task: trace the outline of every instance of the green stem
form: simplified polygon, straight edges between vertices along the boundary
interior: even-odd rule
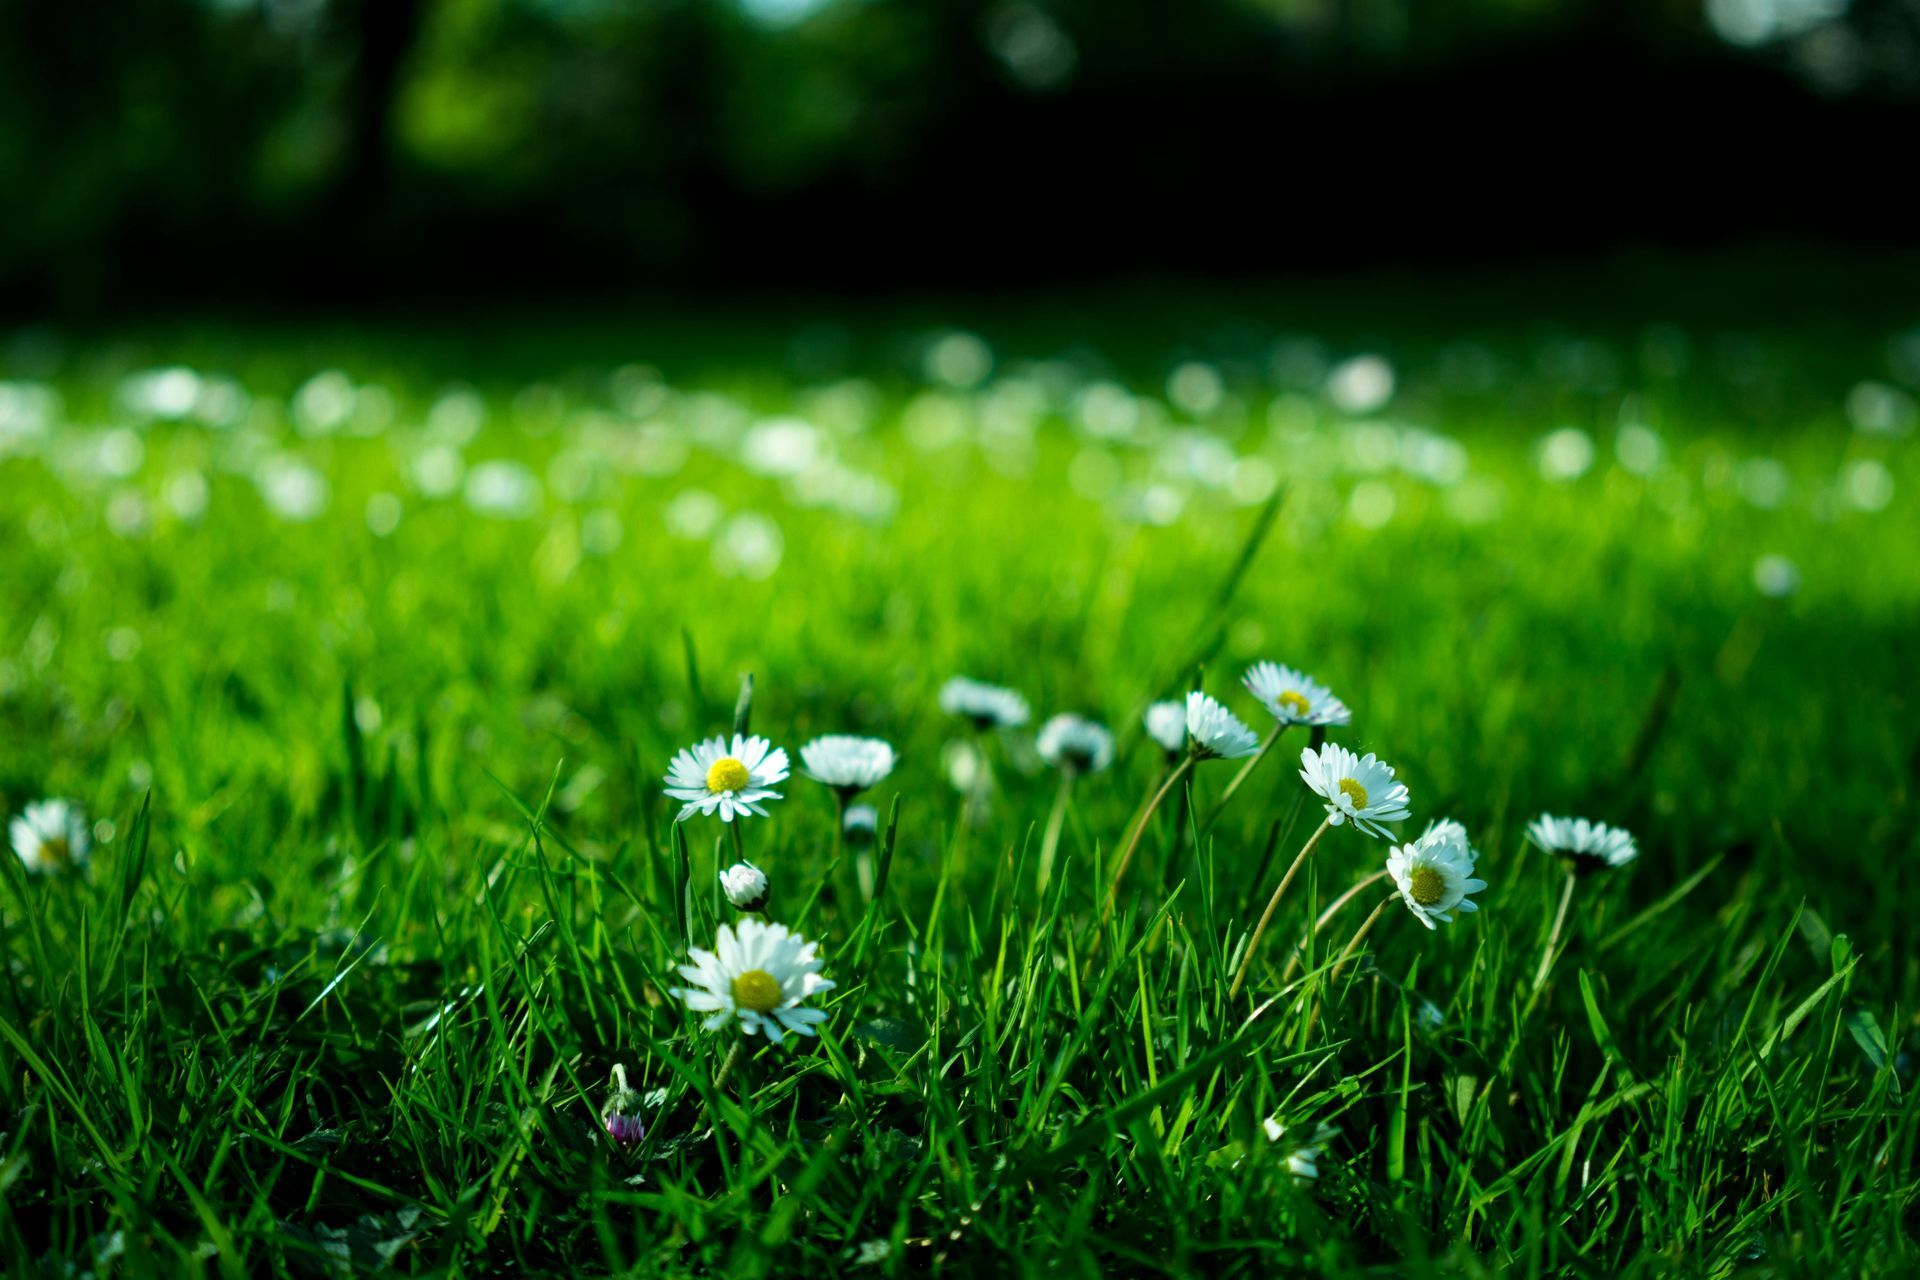
[[[1317,935],[1343,907],[1370,886],[1387,877],[1389,873],[1382,869],[1363,879],[1331,903],[1313,923],[1283,973],[1282,983],[1289,981],[1298,969],[1303,956],[1307,953]]]
[[[1121,883],[1138,847],[1144,833],[1154,814],[1169,792],[1191,770],[1198,757],[1190,753],[1178,766],[1171,771],[1142,814],[1124,851],[1117,864],[1102,915],[1103,920],[1111,915]]]
[[[1331,825],[1331,819],[1325,819],[1305,843],[1274,891],[1265,908],[1250,939],[1229,991],[1229,1000],[1236,998],[1244,983],[1254,955],[1286,890]]]
[[[1050,882],[1067,809],[1075,777],[1074,770],[1069,766],[1062,768],[1060,783],[1044,835],[1040,852],[1037,886],[1038,895],[1044,896]]]
[[[1210,811],[1201,829],[1203,833],[1210,830],[1230,800],[1268,754],[1290,725],[1280,722],[1270,732],[1256,752],[1249,757],[1224,790]]]

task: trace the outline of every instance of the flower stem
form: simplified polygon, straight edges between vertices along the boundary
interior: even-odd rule
[[[1075,778],[1075,772],[1070,766],[1061,769],[1061,780],[1045,831],[1039,857],[1037,892],[1043,896],[1050,883],[1059,841],[1061,837],[1066,812]]]
[[[1229,1000],[1236,998],[1244,983],[1254,955],[1284,894],[1300,869],[1331,825],[1330,818],[1323,821],[1305,843],[1274,891],[1263,912],[1250,939],[1229,991]]]
[[[1282,975],[1283,984],[1290,980],[1299,967],[1303,957],[1320,930],[1324,928],[1339,910],[1370,886],[1387,877],[1388,872],[1384,870],[1373,873],[1355,885],[1331,903],[1312,924]]]
[[[720,1069],[714,1078],[713,1086],[716,1093],[723,1088],[734,1069],[742,1054],[745,1041],[744,1034],[736,1037]]]
[[[1279,722],[1271,731],[1254,754],[1249,757],[1224,790],[1213,806],[1201,828],[1203,834],[1211,829],[1228,803],[1271,750],[1290,725]]]
[[[1339,955],[1327,976],[1327,980],[1329,984],[1333,981],[1385,910],[1394,900],[1396,895],[1391,894],[1381,900],[1363,922]]]
[[[1534,978],[1527,1008],[1529,1012],[1543,987],[1556,957],[1556,948],[1564,927],[1575,887],[1576,877],[1574,872],[1569,869],[1566,873],[1565,883],[1553,924]]]
[[[1126,847],[1117,864],[1102,915],[1103,920],[1111,915],[1120,885],[1139,845],[1142,837],[1154,814],[1169,792],[1191,769],[1198,757],[1190,753],[1180,764],[1167,774],[1165,781],[1154,795],[1141,816]]]

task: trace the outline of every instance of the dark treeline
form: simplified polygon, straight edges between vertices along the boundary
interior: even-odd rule
[[[1767,236],[1907,244],[1915,222],[1894,194],[1920,120],[1920,2],[1861,0],[1842,16],[1740,47],[1690,0],[1379,0],[1369,5],[1323,0],[758,0],[744,7],[716,0],[104,0],[93,4],[0,4],[0,298],[12,311],[198,298],[365,300],[421,296],[594,295],[642,286],[873,288],[1068,279],[1118,271],[1243,272],[1576,252],[1628,243],[1698,244]],[[1757,14],[1795,13],[1792,0],[1753,1]]]

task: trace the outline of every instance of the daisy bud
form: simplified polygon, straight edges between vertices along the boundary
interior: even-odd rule
[[[764,872],[749,862],[743,861],[725,869],[720,874],[722,887],[730,904],[742,912],[758,912],[764,909],[768,901],[770,889],[768,878]]]
[[[638,1093],[629,1087],[623,1063],[613,1066],[611,1079],[612,1095],[603,1113],[603,1127],[616,1144],[627,1146],[637,1142],[644,1136],[644,1127],[640,1117],[641,1099]]]
[[[851,846],[858,848],[869,846],[876,840],[879,816],[876,808],[870,805],[858,804],[847,807],[843,823],[843,832],[846,842]]]

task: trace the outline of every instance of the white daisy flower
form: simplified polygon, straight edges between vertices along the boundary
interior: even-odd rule
[[[730,744],[725,736],[716,736],[678,753],[672,762],[666,781],[666,794],[685,802],[677,820],[684,820],[695,813],[710,814],[717,812],[723,821],[731,822],[736,815],[768,815],[761,801],[781,798],[781,794],[769,789],[789,776],[786,750],[772,747],[768,739],[734,734]]]
[[[1638,855],[1636,839],[1627,831],[1583,818],[1566,818],[1543,814],[1528,825],[1527,834],[1542,851],[1568,857],[1581,869],[1617,868],[1635,860]]]
[[[39,874],[54,874],[86,866],[90,858],[91,837],[84,815],[77,805],[63,799],[53,798],[29,803],[20,815],[12,819],[9,828],[12,847],[28,871]]]
[[[1437,922],[1451,923],[1455,912],[1475,912],[1479,907],[1465,896],[1487,888],[1486,882],[1473,877],[1476,856],[1459,823],[1444,821],[1432,825],[1418,840],[1390,851],[1386,867],[1407,907],[1431,930]]]
[[[1395,780],[1395,771],[1370,752],[1362,758],[1338,744],[1327,744],[1317,751],[1310,747],[1302,749],[1300,775],[1309,787],[1324,800],[1328,822],[1335,826],[1350,822],[1365,833],[1386,839],[1389,834],[1381,824],[1410,817],[1408,788]]]
[[[1263,660],[1249,669],[1244,676],[1244,685],[1282,725],[1342,726],[1351,724],[1351,712],[1328,688],[1304,673],[1290,667]]]
[[[760,912],[766,906],[770,891],[769,879],[763,871],[749,862],[742,861],[720,871],[719,876],[722,888],[730,904],[737,909],[746,912]]]
[[[691,949],[692,963],[678,967],[691,986],[670,991],[693,1011],[707,1014],[705,1030],[718,1030],[737,1018],[745,1034],[764,1033],[772,1043],[779,1043],[787,1032],[809,1036],[828,1015],[822,1010],[804,1007],[805,999],[831,989],[837,984],[820,976],[821,962],[814,944],[778,924],[767,924],[749,915],[733,925],[719,927],[715,951]]]
[[[1029,707],[1024,697],[1015,691],[964,677],[955,677],[944,684],[939,693],[939,704],[944,712],[969,720],[979,730],[1015,727],[1026,723],[1030,717]]]
[[[1114,739],[1110,730],[1091,720],[1074,714],[1062,714],[1051,717],[1040,729],[1036,742],[1037,753],[1051,766],[1070,769],[1080,773],[1098,772],[1110,766],[1114,753]]]
[[[890,774],[896,762],[895,750],[888,742],[875,738],[838,734],[817,737],[799,749],[803,767],[809,777],[849,797],[876,785]]]
[[[1254,732],[1217,701],[1198,690],[1188,693],[1185,705],[1186,730],[1193,749],[1200,758],[1239,758],[1253,754],[1258,748],[1258,739]]]
[[[879,817],[877,809],[870,805],[857,804],[847,807],[843,820],[843,833],[849,843],[858,846],[871,843],[876,839]]]
[[[1169,757],[1183,755],[1187,747],[1186,711],[1184,703],[1176,699],[1152,703],[1144,712],[1144,722],[1147,733]]]
[[[1288,1167],[1297,1184],[1317,1180],[1319,1175],[1317,1161],[1337,1132],[1332,1126],[1321,1124],[1315,1127],[1309,1140],[1303,1143],[1296,1140],[1286,1156]],[[1270,1117],[1263,1121],[1263,1130],[1270,1143],[1278,1144],[1289,1137],[1289,1129],[1275,1118]]]

